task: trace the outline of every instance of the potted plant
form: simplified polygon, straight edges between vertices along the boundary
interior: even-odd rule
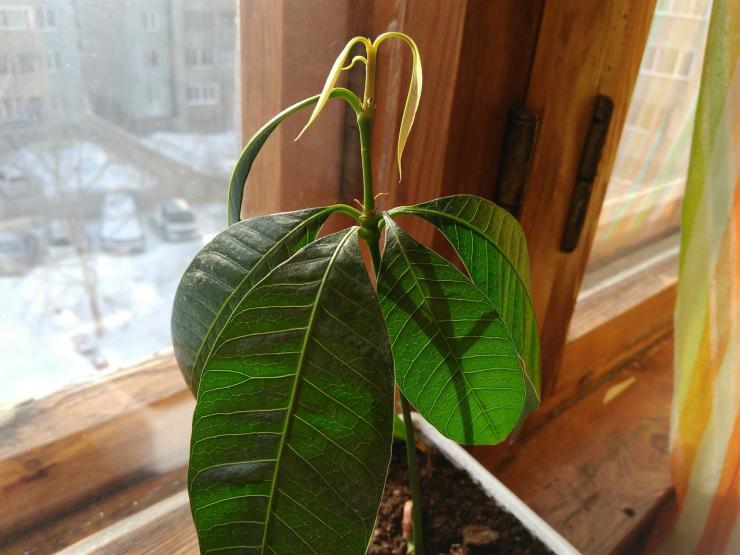
[[[414,120],[422,88],[422,69],[418,50],[411,37],[391,31],[371,41],[363,36],[351,39],[337,58],[321,93],[289,107],[264,125],[247,144],[234,170],[229,189],[228,226],[198,253],[184,274],[176,294],[171,322],[176,358],[197,400],[193,421],[188,484],[191,506],[202,553],[363,553],[371,540],[392,454],[395,384],[402,412],[412,504],[407,505],[407,552],[423,553],[422,496],[410,403],[424,419],[422,437],[461,467],[462,450],[453,452],[441,438],[464,444],[495,444],[505,439],[539,403],[539,343],[529,291],[530,281],[525,237],[515,218],[489,201],[467,194],[376,212],[369,144],[376,105],[374,93],[377,50],[385,40],[398,39],[410,47],[414,65],[399,134],[397,154],[400,174],[402,153]],[[361,209],[341,204],[240,220],[245,183],[253,161],[272,131],[287,117],[304,107],[315,105],[303,134],[331,98],[345,101],[356,113],[360,137],[364,193]],[[468,274],[408,235],[394,219],[402,215],[415,215],[434,224],[454,247]],[[341,73],[359,62],[366,66],[364,97],[335,86]],[[338,211],[354,218],[357,225],[317,239],[326,218]],[[373,269],[367,269],[358,247],[363,240],[369,248]],[[365,54],[346,62],[355,44],[365,48]]]

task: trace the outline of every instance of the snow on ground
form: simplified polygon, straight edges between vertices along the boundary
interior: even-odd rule
[[[96,340],[94,324],[90,316],[88,297],[82,284],[80,261],[69,247],[50,247],[47,260],[28,274],[17,277],[0,276],[0,305],[3,309],[0,325],[0,406],[43,396],[70,384],[81,382],[101,373],[132,365],[171,345],[170,316],[175,291],[184,270],[205,241],[225,227],[225,206],[211,204],[192,207],[198,221],[201,239],[181,242],[164,242],[156,229],[147,227],[147,248],[142,254],[112,255],[93,251],[91,258],[98,275],[99,298],[104,325],[104,335]],[[94,367],[91,355],[78,352],[97,348],[97,360],[104,359],[108,364],[103,371]],[[89,346],[76,347],[75,342]]]
[[[25,147],[12,152],[6,156],[5,163],[24,172],[30,177],[41,184],[45,193],[51,197],[60,192],[58,188],[62,188],[86,191],[112,191],[120,189],[143,189],[152,187],[156,181],[131,166],[112,161],[108,153],[96,143],[84,141],[57,147],[43,149],[32,147]]]
[[[187,133],[157,132],[141,139],[143,144],[157,151],[202,173],[214,175],[229,175],[234,167],[239,149],[239,143],[234,131],[206,134]]]

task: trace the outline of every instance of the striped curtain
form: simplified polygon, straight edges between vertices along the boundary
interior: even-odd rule
[[[682,231],[677,303],[675,313],[675,377],[671,438],[671,469],[676,495],[676,504],[665,512],[654,530],[648,549],[659,553],[740,554],[740,222],[740,5],[739,0],[714,0],[709,30],[681,222]]]

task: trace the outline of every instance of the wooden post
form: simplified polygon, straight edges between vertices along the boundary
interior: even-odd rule
[[[374,4],[373,35],[389,30],[399,30],[411,35],[419,47],[424,68],[424,85],[422,99],[403,159],[403,179],[399,184],[395,153],[398,128],[408,85],[411,58],[402,44],[389,44],[389,48],[380,54],[378,77],[378,107],[373,155],[376,165],[376,189],[389,192],[388,200],[381,207],[419,202],[456,193],[470,193],[492,199],[508,108],[524,102],[543,0],[508,1],[466,0],[451,2],[439,0],[408,0],[401,2],[376,0]],[[449,245],[428,223],[414,218],[402,220],[402,225],[419,239],[446,254],[451,252]]]
[[[313,3],[300,0],[273,0],[269,2],[240,0],[240,22],[242,139],[245,143],[261,125],[275,114],[297,101],[320,92],[330,68],[347,40],[359,31],[357,13],[364,3],[347,2],[343,0],[325,0],[318,10]],[[272,135],[255,163],[248,181],[243,212],[250,216],[335,203],[342,198],[343,147],[345,140],[345,104],[333,100],[299,142],[293,142],[310,115],[310,108],[286,120]]]
[[[635,2],[627,0],[566,0],[545,3],[536,53],[525,105],[526,109],[541,116],[538,138],[529,175],[521,218],[528,240],[533,278],[533,297],[542,339],[543,389],[546,395],[556,388],[558,371],[569,326],[597,223],[654,10],[655,1]],[[577,176],[577,171],[596,98],[600,94],[610,97],[615,105],[580,239],[574,252],[565,254],[559,248]]]

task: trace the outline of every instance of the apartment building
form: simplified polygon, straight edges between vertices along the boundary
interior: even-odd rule
[[[85,108],[75,12],[72,0],[14,0],[0,4],[0,134],[8,134],[56,124],[77,122],[84,116]]]
[[[169,0],[77,0],[77,5],[80,40],[80,51],[85,89],[93,111],[100,116],[134,132],[142,133],[171,128],[176,108],[172,95],[173,81]]]
[[[85,87],[93,109],[100,116],[137,133],[147,133],[158,130],[190,131],[202,132],[223,130],[233,127],[234,83],[235,3],[231,0],[221,0],[206,3],[192,0],[77,0],[80,37],[80,47]]]
[[[187,130],[217,131],[234,127],[235,90],[236,3],[232,0],[218,0],[206,3],[198,0],[172,0],[171,8],[173,37],[172,44],[172,56],[176,87],[173,93],[178,108],[175,120],[178,129]]]

